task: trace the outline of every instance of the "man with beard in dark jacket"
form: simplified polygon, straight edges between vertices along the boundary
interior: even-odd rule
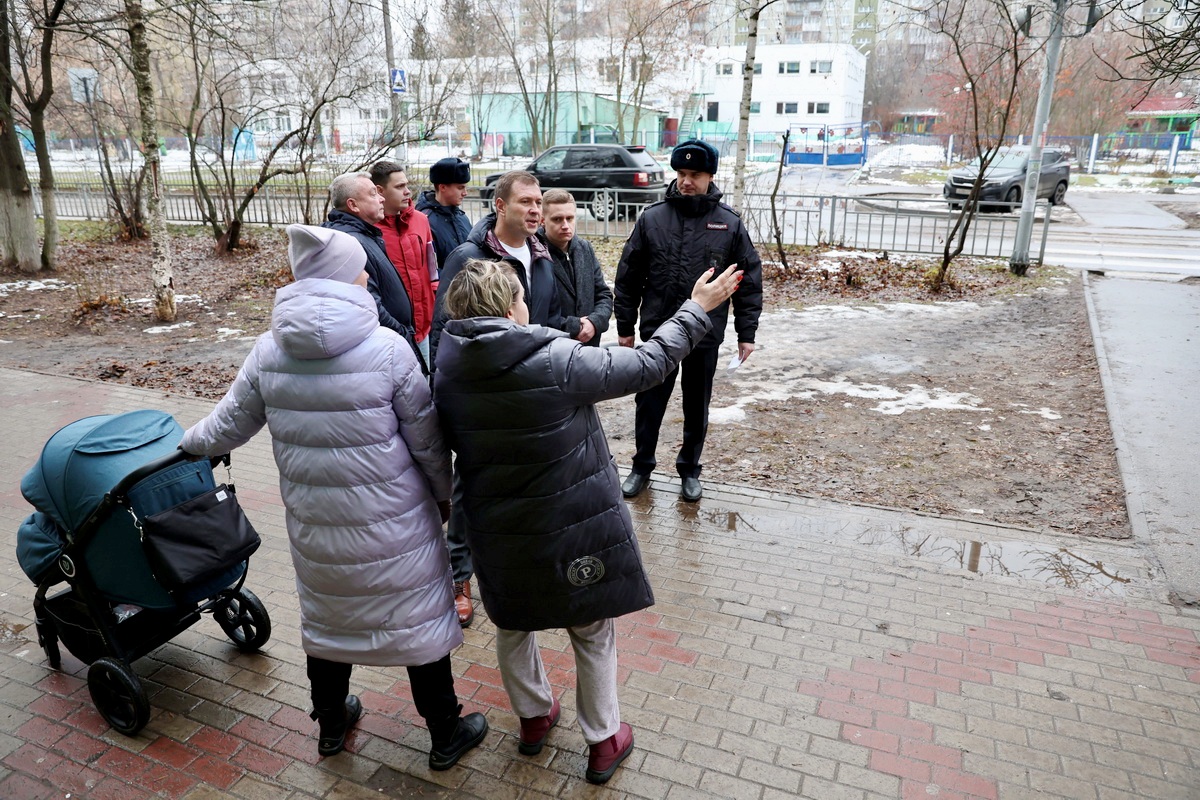
[[[433,235],[439,269],[443,265],[452,251],[466,241],[471,230],[471,222],[461,207],[467,194],[467,186],[470,181],[470,167],[468,163],[452,156],[435,162],[429,169],[430,181],[434,188],[423,192],[418,199],[415,209],[427,215]]]
[[[715,148],[701,140],[689,140],[674,149],[670,163],[677,176],[668,188],[665,200],[649,206],[637,221],[622,254],[615,282],[615,310],[619,345],[633,348],[636,325],[644,342],[680,306],[698,277],[711,267],[720,270],[733,263],[743,272],[743,281],[732,298],[739,364],[751,356],[762,305],[761,262],[739,215],[720,200],[722,194],[713,181],[720,156]],[[681,480],[681,498],[694,503],[702,496],[700,460],[708,424],[708,413],[719,347],[724,337],[729,307],[728,301],[709,312],[713,328],[705,338],[660,385],[637,394],[635,404],[635,452],[632,469],[621,487],[625,497],[634,497],[644,489],[656,464],[655,453],[663,417],[677,377],[682,372],[683,440],[675,465]]]
[[[367,173],[347,173],[335,178],[329,189],[332,208],[321,227],[342,231],[354,237],[363,248],[367,256],[365,269],[368,275],[368,290],[376,301],[380,324],[395,331],[407,340],[416,352],[420,353],[415,336],[413,306],[400,276],[387,254],[382,232],[377,226],[384,218],[384,204],[383,197]]]
[[[592,246],[588,241],[575,235],[577,205],[572,195],[563,189],[549,189],[542,198],[543,225],[540,233],[547,242],[553,261],[563,319],[562,329],[574,339],[592,346],[599,346],[601,335],[608,329],[613,306],[613,294],[605,280],[601,266]]]
[[[454,250],[441,269],[430,341],[433,369],[437,369],[437,349],[441,333],[449,317],[445,301],[445,290],[456,275],[470,259],[501,260],[512,266],[523,289],[531,324],[562,329],[558,291],[555,281],[553,263],[546,245],[537,235],[541,219],[541,189],[536,177],[528,172],[515,170],[502,175],[495,185],[495,211],[476,224],[465,243]],[[462,484],[456,468],[452,499],[452,509],[447,532],[459,620],[464,627],[469,626],[474,614],[470,591],[470,579],[474,570],[465,534],[466,523],[461,510]]]

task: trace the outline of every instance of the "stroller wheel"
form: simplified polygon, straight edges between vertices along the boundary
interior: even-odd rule
[[[121,662],[111,657],[102,657],[93,663],[88,670],[88,687],[94,703],[102,716],[117,731],[127,736],[135,736],[149,720],[150,706],[144,691],[136,674]]]
[[[255,594],[247,589],[243,588],[220,601],[214,608],[214,616],[224,632],[241,652],[256,652],[269,640],[271,633],[271,622],[266,608]]]

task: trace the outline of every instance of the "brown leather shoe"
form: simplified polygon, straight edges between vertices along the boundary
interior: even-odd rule
[[[464,628],[469,626],[473,620],[474,612],[470,589],[470,583],[467,579],[466,581],[454,583],[455,601],[455,606],[460,624]]]

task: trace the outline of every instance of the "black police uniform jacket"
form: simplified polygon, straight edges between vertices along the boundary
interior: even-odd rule
[[[452,251],[467,240],[472,227],[469,218],[459,206],[446,206],[437,202],[435,190],[426,190],[417,199],[416,210],[426,213],[433,237],[439,270]]]
[[[699,305],[689,301],[640,348],[598,348],[585,346],[560,331],[536,325],[522,326],[506,318],[484,317],[449,321],[443,330],[434,382],[435,404],[463,484],[462,508],[482,601],[492,623],[503,629],[528,631],[583,625],[647,608],[655,602],[595,403],[645,390],[661,382],[708,332],[712,323]]]
[[[732,263],[744,271],[743,280],[731,300],[710,312],[712,331],[703,346],[717,346],[723,341],[730,304],[734,312],[734,325],[738,342],[754,343],[762,306],[762,264],[740,215],[719,200],[723,195],[714,182],[706,195],[688,196],[680,194],[673,180],[663,201],[648,206],[638,219],[622,253],[614,285],[617,335],[632,336],[637,328],[645,340],[688,298],[697,279],[711,266],[719,272]]]

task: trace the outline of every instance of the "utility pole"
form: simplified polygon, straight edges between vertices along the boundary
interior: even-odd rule
[[[92,79],[90,76],[83,76],[78,79],[82,86],[86,104],[89,110],[89,114],[97,151],[98,164],[103,164],[102,144],[98,127],[95,109],[93,102],[94,99],[90,84]]]
[[[389,0],[381,0],[385,41],[385,54],[387,61],[389,88],[391,123],[390,136],[395,140],[399,135],[399,127],[402,111],[400,96],[391,88],[391,71],[396,65]],[[394,146],[393,155],[400,158],[400,147],[398,143]]]
[[[1040,181],[1042,158],[1051,103],[1061,49],[1066,0],[1054,0],[1049,36],[1046,48],[1046,58],[1039,91],[1030,146],[1030,152],[1015,243],[1009,266],[1010,272],[1017,275],[1025,275],[1029,265],[1029,248],[1034,218],[1037,190]]]

